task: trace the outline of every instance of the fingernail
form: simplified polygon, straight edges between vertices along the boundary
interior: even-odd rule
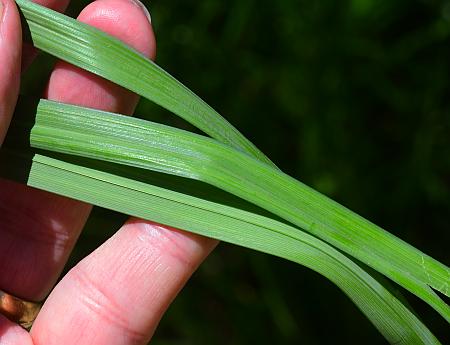
[[[150,13],[146,7],[141,1],[137,0],[130,0],[143,11],[147,18],[150,24],[152,23],[152,19]]]

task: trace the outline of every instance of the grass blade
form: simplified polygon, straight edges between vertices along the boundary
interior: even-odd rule
[[[31,186],[135,216],[256,250],[281,257],[303,265],[325,276],[339,287],[369,319],[391,344],[439,344],[439,342],[419,319],[382,285],[346,256],[317,238],[278,221],[238,209],[207,201],[170,190],[143,183],[92,168],[93,165],[99,164],[107,171],[115,171],[114,166],[102,165],[102,163],[79,160],[77,164],[64,160],[38,155],[34,155],[26,184]],[[12,157],[19,157],[23,164],[24,158],[16,153]],[[4,149],[0,152],[7,155],[12,153]]]
[[[438,311],[446,320],[450,322],[450,309],[429,286],[448,295],[449,269],[444,265],[316,191],[275,169],[212,139],[162,125],[128,117],[42,100],[39,106],[35,125],[31,133],[31,144],[35,147],[114,162],[200,180],[225,190],[257,205],[300,227],[351,255],[380,272],[418,296]]]
[[[449,296],[450,273],[447,267],[317,192],[277,170],[267,157],[210,107],[193,93],[156,65],[125,45],[93,28],[26,0],[16,0],[29,24],[34,44],[42,50],[123,86],[159,104],[190,122],[225,145],[220,144],[213,140],[149,123],[115,120],[102,124],[107,114],[91,112],[89,122],[98,116],[96,124],[90,127],[86,120],[81,128],[66,118],[59,122],[49,117],[41,122],[34,130],[33,143],[39,147],[92,157],[204,181],[241,197],[269,211],[323,239],[381,272],[426,301],[450,322],[450,309],[434,292],[431,287]],[[53,166],[41,156],[37,156],[31,171],[37,171],[45,165],[51,172],[76,169],[76,166]],[[389,327],[382,318],[374,317],[377,327],[388,334],[389,341],[402,341],[406,338],[397,332],[386,331]],[[44,183],[46,176],[37,174],[37,182],[30,177],[30,184],[42,184],[42,188],[51,190],[51,186]],[[65,112],[82,117],[84,111],[61,107],[54,112]],[[43,105],[44,113],[54,105],[48,103]],[[60,193],[64,194],[64,186],[60,186]],[[291,228],[300,233],[299,229]]]
[[[40,49],[70,63],[116,83],[160,105],[186,120],[212,137],[237,149],[248,153],[269,164],[274,164],[224,118],[191,91],[154,63],[120,41],[88,25],[84,24],[64,15],[36,4],[28,0],[16,0],[28,23],[34,45]]]

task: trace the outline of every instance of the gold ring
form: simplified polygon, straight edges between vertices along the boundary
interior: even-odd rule
[[[18,324],[29,331],[40,310],[42,304],[33,302],[26,301],[0,290],[0,313],[6,317],[10,320]]]

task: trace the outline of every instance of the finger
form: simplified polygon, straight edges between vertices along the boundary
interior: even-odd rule
[[[11,0],[0,0],[0,91],[0,146],[4,140],[18,96],[20,78],[21,52],[21,42],[22,36],[21,32],[20,19],[15,3]]]
[[[4,316],[0,315],[0,345],[33,345],[32,340],[28,332],[27,332],[18,325],[10,321]]]
[[[33,189],[10,182],[1,182],[0,187],[0,260],[0,288],[22,298],[29,300],[41,300],[47,295],[58,277],[89,214],[91,207],[86,204]],[[60,62],[51,77],[47,93],[50,98],[58,100],[117,112],[123,110],[129,113],[133,110],[137,100],[136,96],[109,82]],[[80,15],[79,19],[102,30],[113,34],[133,46],[144,54],[154,54],[155,49],[152,28],[144,11],[130,0],[99,0],[89,5]]]
[[[215,246],[216,241],[146,221],[132,219],[108,241],[69,272],[52,292],[37,318],[31,333],[35,344],[64,344],[129,345],[147,344],[151,337],[162,315],[176,295],[197,267]]]

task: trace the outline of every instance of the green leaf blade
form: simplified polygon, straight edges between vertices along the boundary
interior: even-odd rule
[[[81,166],[39,155],[34,157],[28,185],[111,209],[167,225],[281,257],[303,265],[327,277],[349,296],[358,307],[387,339],[391,344],[439,344],[439,342],[420,320],[405,307],[402,303],[380,284],[353,262],[330,246],[314,237],[282,223],[251,213],[208,202],[188,196]]]
[[[270,167],[273,163],[224,119],[205,103],[164,71],[121,43],[89,27],[26,0],[17,0],[27,19],[36,46],[62,59],[113,81],[154,101],[184,118],[214,138],[246,154],[239,154],[227,147],[204,139],[194,140],[192,136],[175,132],[175,142],[171,131],[157,130],[156,136],[162,138],[153,142],[154,146],[147,153],[143,152],[139,144],[132,146],[133,140],[138,142],[141,131],[137,129],[127,138],[129,126],[120,142],[118,137],[95,141],[88,135],[79,132],[75,137],[71,137],[72,127],[60,131],[67,139],[63,144],[61,136],[50,144],[51,129],[47,131],[42,127],[35,131],[35,145],[51,145],[53,150],[58,149],[62,152],[68,152],[192,178],[210,183],[252,202],[306,230],[365,262],[419,296],[450,320],[449,309],[429,287],[439,290],[448,296],[449,269],[433,259],[313,190]],[[433,343],[432,337],[413,337],[409,326],[381,317],[388,311],[377,307],[370,318],[391,342],[415,343],[420,340]],[[82,139],[84,148],[74,144],[75,139]],[[267,164],[263,164],[249,158],[248,154]],[[66,185],[68,192],[77,197],[75,192]],[[369,308],[363,307],[367,315],[371,315]],[[357,293],[353,291],[353,299],[358,299]],[[361,306],[365,301],[354,302]],[[117,130],[120,126],[116,124],[112,127]],[[344,283],[340,283],[341,288],[345,291]],[[333,266],[327,266],[327,270],[333,270]],[[395,308],[389,311],[395,315]],[[53,188],[49,185],[41,188]]]
[[[212,137],[237,149],[247,153],[269,164],[274,164],[235,128],[206,103],[186,87],[154,63],[129,47],[122,42],[92,27],[27,0],[16,0],[26,19],[30,29],[34,45],[38,48],[74,65],[107,79],[132,91],[160,105],[186,120]]]
[[[165,126],[137,119],[41,100],[36,124],[31,133],[31,143],[35,147],[119,163],[200,180],[225,190],[257,205],[283,218],[346,252],[382,273],[418,296],[435,308],[446,320],[450,322],[450,308],[431,290],[430,286],[448,295],[449,269],[444,265],[316,191],[275,169],[212,139]]]

